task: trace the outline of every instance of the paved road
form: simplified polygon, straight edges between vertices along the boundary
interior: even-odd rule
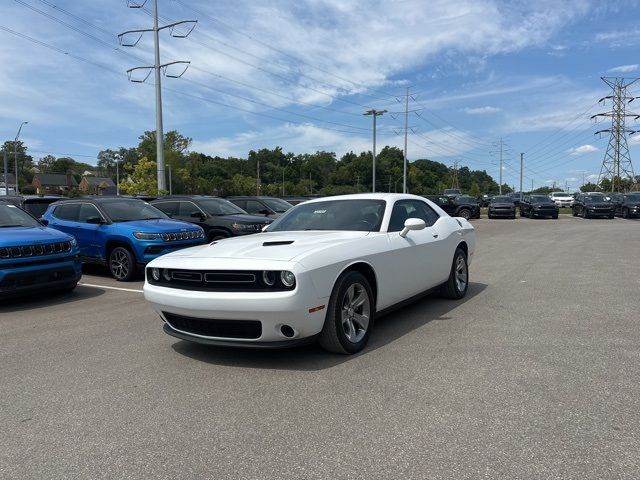
[[[0,477],[4,479],[167,478],[256,479],[543,478],[640,478],[640,328],[638,311],[640,240],[640,221],[584,220],[565,216],[559,220],[475,220],[479,244],[469,296],[461,303],[428,298],[380,320],[368,349],[357,357],[332,356],[315,347],[278,351],[254,351],[207,348],[178,341],[162,333],[160,320],[146,306],[140,293],[82,286],[74,294],[0,305]],[[89,284],[122,287],[94,269],[83,281]],[[141,282],[125,285],[135,291]]]

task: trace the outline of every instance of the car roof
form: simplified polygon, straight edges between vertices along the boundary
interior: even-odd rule
[[[219,199],[224,200],[220,197],[215,196],[199,195],[167,195],[165,196],[159,197],[152,201],[151,203],[158,201],[169,200],[191,200],[212,199]]]
[[[117,196],[82,196],[84,197],[68,198],[62,199],[53,203],[58,204],[84,202],[99,204],[106,203],[123,200],[138,201],[145,202],[142,199],[133,197]]]
[[[357,194],[352,194],[333,196],[309,199],[304,203],[316,203],[325,201],[344,200],[383,200],[393,202],[406,199],[420,200],[424,200],[424,197],[410,194],[388,193],[361,193]]]
[[[272,199],[285,200],[286,202],[286,199],[282,199],[278,197],[268,196],[253,196],[250,195],[246,196],[229,196],[225,198],[232,199]]]

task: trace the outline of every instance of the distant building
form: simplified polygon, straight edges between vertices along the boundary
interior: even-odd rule
[[[85,194],[98,195],[112,195],[116,194],[116,186],[112,179],[104,177],[99,177],[84,175],[79,185],[79,190]]]
[[[49,174],[39,173],[34,175],[32,183],[36,190],[36,194],[52,194],[57,195],[64,194],[73,188],[77,188],[78,184],[72,174]]]
[[[8,182],[5,182],[4,174],[0,172],[0,189],[4,190],[0,193],[0,194],[4,194],[5,187],[8,183],[9,188],[10,186],[10,192],[15,186],[15,178],[14,174],[9,173],[7,174],[7,178]]]

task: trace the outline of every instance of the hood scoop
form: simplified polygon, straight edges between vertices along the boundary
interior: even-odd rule
[[[274,246],[289,245],[295,242],[292,240],[288,240],[290,241],[267,241],[263,243],[263,246],[267,247],[270,246]]]

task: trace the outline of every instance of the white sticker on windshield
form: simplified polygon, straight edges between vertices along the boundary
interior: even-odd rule
[[[18,208],[14,205],[6,205],[10,208]]]
[[[315,209],[314,214],[323,214],[327,212],[326,208],[321,210],[316,210]]]

